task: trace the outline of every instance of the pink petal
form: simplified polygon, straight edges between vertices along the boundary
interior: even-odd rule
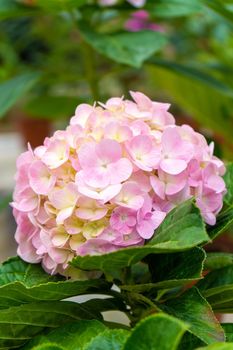
[[[124,181],[125,181],[131,176],[133,168],[131,162],[126,158],[121,158],[116,162],[109,165],[109,175],[111,179],[111,184],[118,184]]]
[[[172,175],[176,175],[180,173],[186,169],[187,167],[187,162],[183,161],[185,160],[175,159],[163,159],[160,163],[160,168],[167,173]]]
[[[106,164],[108,164],[113,163],[117,161],[121,158],[122,150],[120,145],[117,141],[109,139],[103,139],[96,147],[96,152],[97,156],[100,160]]]
[[[56,181],[56,177],[52,175],[46,165],[41,161],[37,160],[32,163],[29,169],[29,177],[30,185],[34,191],[38,194],[45,195],[47,195],[50,190],[54,187]]]
[[[150,182],[152,187],[154,191],[161,199],[165,199],[165,186],[164,182],[160,180],[157,176],[151,176],[150,178]]]

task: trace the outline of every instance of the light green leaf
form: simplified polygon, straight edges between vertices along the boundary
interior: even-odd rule
[[[158,32],[148,31],[131,32],[127,32],[116,34],[102,34],[92,31],[89,26],[81,25],[80,28],[81,34],[84,40],[91,46],[100,53],[116,62],[139,68],[143,63],[147,59],[155,53],[159,51],[163,48],[167,41],[165,37],[162,33]]]
[[[233,263],[232,265],[215,270],[209,273],[203,280],[198,283],[198,287],[211,305],[214,310],[220,310],[223,312],[231,312],[233,309]]]
[[[83,320],[81,321],[77,321],[63,326],[51,331],[45,335],[38,336],[33,339],[24,346],[22,350],[32,350],[43,349],[44,346],[52,346],[49,344],[53,344],[53,346],[59,346],[63,349],[76,350],[84,350],[85,346],[95,337],[103,333],[107,329],[105,325],[100,322],[96,320]]]
[[[96,280],[92,279],[79,281],[65,280],[64,278],[47,274],[39,264],[29,264],[16,257],[17,258],[11,258],[0,266],[0,308],[6,308],[10,306],[16,306],[25,303],[50,300],[61,300],[73,296],[101,291],[106,291],[108,288],[108,284],[104,281],[100,279]]]
[[[129,335],[129,332],[125,330],[121,329],[114,329],[112,330],[106,330],[102,333],[98,335],[94,338],[91,341],[86,347],[83,348],[86,350],[121,350],[125,342]]]
[[[233,163],[228,163],[226,167],[226,172],[224,176],[224,179],[226,184],[227,192],[225,196],[224,197],[224,202],[228,205],[232,206],[233,204]]]
[[[216,342],[224,341],[225,338],[223,329],[217,320],[209,304],[200,293],[197,288],[193,287],[194,288],[188,290],[178,297],[167,301],[159,306],[166,312],[180,319],[190,325],[189,331],[204,342],[204,343],[209,344]]]
[[[210,345],[206,347],[202,347],[197,349],[198,350],[232,350],[233,348],[233,343],[223,344],[225,343],[216,343],[211,345]]]
[[[157,0],[155,4],[153,0],[148,2],[147,8],[149,9],[151,14],[156,16],[157,17],[167,18],[174,17],[179,17],[196,14],[202,12],[203,10],[203,6],[201,6],[201,1],[197,0],[173,0],[169,1],[163,0]]]
[[[120,350],[125,341],[129,334],[129,332],[125,330],[121,329],[109,329],[97,320],[88,321],[83,319],[82,321],[70,323],[69,325],[66,325],[48,333],[48,334],[36,337],[23,347],[23,350],[53,349],[53,347],[57,347],[62,349],[77,350]]]
[[[95,313],[92,313],[84,308],[81,304],[65,301],[60,301],[58,302],[41,302],[21,305],[2,310],[0,310],[0,349],[9,348],[11,349],[18,346],[22,345],[39,333],[46,329],[52,329],[63,325],[70,322],[82,319],[101,319],[101,316]]]
[[[213,226],[209,226],[207,229],[208,235],[209,235],[211,239],[215,239],[218,236],[223,233],[229,228],[233,225],[233,207],[231,207],[227,209],[222,211],[217,217],[217,220],[215,225]]]
[[[207,253],[207,256],[204,265],[205,270],[214,270],[233,265],[233,254],[229,253],[217,252],[215,253]]]
[[[165,350],[176,350],[181,338],[184,333],[188,328],[186,324],[175,318],[164,314],[158,314],[149,317],[143,320],[136,326],[127,340],[122,350],[154,350],[158,349]]]
[[[155,233],[155,237],[146,245],[142,247],[130,248],[121,249],[121,250],[107,254],[91,256],[87,255],[82,257],[78,256],[72,260],[71,265],[86,270],[95,270],[95,269],[110,273],[115,270],[128,266],[130,266],[141,260],[148,255],[154,253],[176,252],[189,249],[205,242],[209,240],[203,221],[198,208],[194,205],[192,201],[188,200],[175,208],[168,215],[162,224]]]
[[[174,250],[175,248],[179,251],[179,247],[185,247],[190,248],[194,246],[202,243],[209,240],[202,217],[198,208],[194,205],[192,200],[188,200],[178,206],[169,213],[166,218],[159,227],[156,231],[156,233],[152,239],[148,245],[157,246],[164,249],[171,246]]]
[[[22,99],[23,95],[31,89],[33,85],[35,85],[38,80],[40,76],[38,73],[28,73],[16,77],[2,83],[0,83],[0,119],[21,97]]]
[[[231,23],[233,23],[233,13],[226,8],[225,4],[218,0],[203,0],[203,3],[205,3],[207,7],[208,7],[215,12],[224,18]]]
[[[148,69],[148,78],[150,78],[155,87],[160,89],[173,99],[174,103],[178,105],[204,126],[211,129],[217,133],[223,135],[228,143],[232,145],[232,135],[231,131],[232,127],[232,119],[231,112],[233,105],[233,99],[229,98],[229,94],[226,95],[225,93],[207,83],[202,82],[198,79],[190,79],[190,77],[184,73],[178,72],[171,67],[154,66],[150,65]]]
[[[149,255],[146,259],[146,261],[149,265],[151,273],[152,281],[153,283],[130,285],[121,286],[122,289],[140,293],[145,291],[161,289],[167,289],[187,284],[202,278],[202,272],[204,260],[206,255],[204,251],[200,248],[196,247],[191,250],[179,253],[171,254],[167,254]]]

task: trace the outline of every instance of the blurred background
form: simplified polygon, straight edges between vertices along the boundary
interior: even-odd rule
[[[149,0],[145,1],[107,0],[0,0],[0,228],[0,262],[16,252],[14,237],[15,226],[9,205],[14,187],[14,175],[16,158],[25,148],[28,142],[34,147],[41,144],[46,136],[51,134],[54,129],[63,128],[79,103],[86,102],[103,101],[112,96],[128,96],[128,90],[144,91],[151,99],[172,103],[171,110],[176,117],[178,124],[187,123],[206,135],[208,140],[215,140],[215,153],[227,161],[233,160],[233,1],[213,0]],[[211,250],[233,251],[232,235],[228,231]]]

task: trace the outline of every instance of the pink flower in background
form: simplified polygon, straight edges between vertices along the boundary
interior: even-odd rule
[[[135,7],[143,7],[145,5],[146,1],[147,0],[127,0],[128,2],[129,3]],[[118,0],[99,0],[99,4],[102,6],[112,6],[116,4],[117,4]]]
[[[162,26],[158,24],[151,21],[149,12],[145,10],[139,10],[132,13],[130,18],[125,22],[125,29],[132,32],[135,32],[143,30],[147,30],[163,32],[164,30]]]
[[[176,127],[174,118],[169,112],[169,104],[152,101],[141,92],[131,92],[132,100],[120,98],[111,98],[106,103],[95,106],[84,104],[78,106],[67,128],[61,131],[56,131],[52,137],[45,139],[44,144],[34,150],[29,149],[18,158],[17,163],[16,183],[12,206],[17,225],[15,237],[18,244],[18,254],[26,261],[33,263],[41,262],[45,270],[53,274],[58,272],[65,275],[69,262],[77,255],[108,253],[125,247],[140,246],[153,237],[169,211],[193,195],[204,219],[208,224],[213,225],[222,206],[225,186],[222,176],[225,171],[224,163],[213,155],[213,144],[208,145],[204,137],[186,125]]]

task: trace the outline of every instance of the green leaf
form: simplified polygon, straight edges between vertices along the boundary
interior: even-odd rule
[[[217,320],[209,304],[200,293],[197,288],[193,287],[182,294],[178,297],[167,301],[163,304],[159,305],[164,311],[180,319],[190,325],[189,331],[205,343],[210,344],[215,342],[224,341],[225,338],[223,329]]]
[[[8,206],[10,201],[11,201],[12,197],[12,194],[10,194],[2,198],[0,198],[0,212]]]
[[[14,78],[0,84],[0,118],[20,99],[24,96],[23,95],[31,89],[33,85],[35,85],[38,80],[40,76],[38,73],[27,73]]]
[[[114,34],[102,34],[92,31],[89,26],[81,25],[80,28],[81,34],[84,40],[91,46],[100,53],[116,62],[121,63],[138,68],[142,65],[145,60],[146,60],[155,53],[159,51],[163,48],[167,41],[165,37],[162,33],[158,32],[148,31],[131,32],[126,32]]]
[[[131,285],[121,286],[122,289],[127,290],[131,290],[135,292],[141,292],[148,291],[152,289],[167,289],[179,286],[182,286],[191,282],[199,280],[202,276],[203,264],[205,260],[206,255],[204,251],[200,248],[196,247],[191,250],[179,253],[171,254],[167,254],[149,255],[146,259],[150,269],[153,283]]]
[[[148,68],[148,76],[156,88],[160,89],[173,99],[173,100],[180,108],[184,110],[204,126],[210,128],[218,134],[220,134],[224,136],[229,145],[233,145],[231,132],[232,126],[232,117],[231,112],[233,105],[233,99],[229,98],[229,94],[224,92],[209,84],[194,78],[190,79],[190,76],[183,72],[178,72],[171,67],[154,66],[150,65]]]
[[[225,196],[224,197],[224,202],[228,205],[232,206],[233,204],[233,163],[228,163],[226,167],[226,172],[224,176],[224,180],[226,184],[227,192]]]
[[[217,220],[215,225],[213,226],[209,226],[207,229],[208,235],[209,235],[211,239],[215,239],[218,236],[223,233],[229,228],[233,225],[233,207],[231,207],[223,211],[217,216]]]
[[[216,253],[207,253],[207,255],[204,266],[205,270],[214,270],[233,265],[233,254],[229,253],[218,252]]]
[[[173,0],[169,1],[165,0],[157,0],[155,4],[154,1],[152,1],[148,3],[147,7],[151,14],[157,16],[155,17],[167,18],[174,17],[178,17],[192,15],[197,13],[201,13],[203,10],[203,6],[201,6],[201,1],[197,0]]]
[[[84,308],[81,304],[65,301],[61,301],[57,302],[41,302],[21,305],[2,310],[0,310],[0,349],[9,348],[11,349],[18,346],[22,345],[39,333],[46,329],[56,328],[70,322],[82,319],[94,319],[98,318],[101,319],[101,316],[95,313],[92,313]]]
[[[188,328],[186,324],[175,318],[164,314],[157,314],[147,318],[143,320],[136,326],[127,340],[122,350],[153,350],[157,349],[166,350],[176,350],[181,338],[184,333]]]
[[[102,333],[98,335],[94,338],[91,341],[86,347],[83,348],[86,350],[121,350],[125,342],[129,335],[129,332],[125,330],[121,329],[114,329],[112,330],[106,330]]]
[[[36,337],[23,347],[23,350],[35,350],[47,348],[52,350],[52,347],[57,347],[62,349],[77,350],[110,350],[108,349],[116,350],[120,350],[125,341],[129,334],[129,332],[125,330],[121,329],[109,329],[97,320],[88,321],[83,319],[82,321],[76,322],[71,323],[48,333],[48,334]]]
[[[64,11],[68,12],[73,9],[81,7],[81,6],[86,4],[86,0],[37,0],[36,2],[36,6],[43,9],[43,10],[48,11],[54,13],[61,12],[59,11]]]
[[[61,300],[73,296],[107,290],[109,285],[104,281],[100,279],[94,280],[95,279],[76,281],[66,280],[62,277],[48,275],[39,264],[29,264],[16,257],[17,258],[11,258],[0,266],[0,308],[6,308],[10,306],[16,306],[25,303],[50,300]]]
[[[199,210],[190,199],[175,208],[169,213],[164,221],[155,233],[155,237],[146,245],[142,247],[130,248],[121,249],[121,250],[107,254],[90,256],[78,256],[72,260],[71,265],[86,270],[95,270],[95,269],[110,273],[115,270],[128,266],[130,266],[141,260],[148,255],[152,253],[160,253],[181,251],[186,250],[208,241],[209,239]]]
[[[229,342],[233,342],[233,324],[231,323],[223,323],[222,326],[225,332],[226,337],[226,341]]]
[[[33,9],[31,6],[30,8],[25,6],[24,5],[17,2],[15,1],[17,0],[0,0],[0,19],[10,18],[13,17],[29,15],[33,13],[34,13]]]
[[[224,3],[220,3],[222,2],[218,0],[203,0],[203,1],[206,5],[208,7],[215,12],[224,18],[231,23],[233,23],[233,13],[227,9],[227,8]]]
[[[225,343],[216,343],[211,345],[210,345],[206,347],[202,347],[195,350],[232,350],[233,348],[233,343],[223,344]]]
[[[78,104],[82,102],[82,101],[78,99],[73,97],[63,96],[41,96],[35,98],[31,100],[24,106],[23,110],[28,114],[33,117],[44,119],[43,118],[47,119],[56,120],[62,118],[66,118],[73,115],[74,111]]]
[[[233,310],[233,263],[232,265],[210,272],[203,280],[198,283],[198,287],[211,305],[214,310],[221,310],[221,312],[227,312]]]
[[[41,349],[48,344],[53,344],[53,346],[60,346],[63,350],[63,348],[71,350],[83,350],[86,345],[95,337],[102,333],[106,330],[106,326],[100,322],[96,320],[84,320],[80,321],[77,321],[63,326],[51,331],[45,335],[38,336],[33,339],[24,346],[21,350],[33,350]]]
[[[173,249],[186,246],[189,248],[202,243],[209,240],[202,217],[198,208],[193,204],[193,200],[188,200],[178,206],[169,213],[166,218],[159,227],[156,231],[156,233],[152,239],[149,243],[149,245],[158,246],[165,249],[171,246]]]

